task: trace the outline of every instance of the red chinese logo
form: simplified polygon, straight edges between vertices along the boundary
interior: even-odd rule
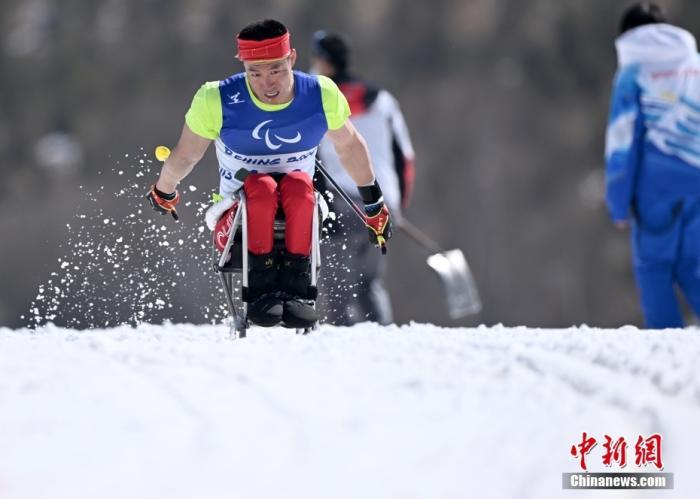
[[[657,469],[662,470],[664,466],[662,458],[662,436],[659,434],[654,434],[645,439],[640,434],[634,447],[635,453],[635,465],[639,467],[646,466],[650,464],[654,465]],[[615,463],[618,467],[623,468],[627,465],[627,451],[628,445],[624,437],[620,437],[616,439],[606,434],[604,437],[602,463],[606,466],[610,467]],[[579,464],[582,470],[587,471],[586,456],[597,446],[597,440],[583,431],[581,441],[571,446],[570,453],[573,457],[579,459]]]
[[[611,466],[613,462],[617,463],[621,469],[627,465],[626,456],[627,444],[625,441],[624,437],[620,437],[613,443],[612,437],[604,434],[605,442],[603,446],[606,452],[603,456],[603,464],[607,466]]]
[[[582,440],[581,443],[572,446],[570,451],[572,456],[580,458],[580,465],[583,470],[587,470],[587,468],[585,460],[585,456],[595,447],[597,443],[596,439],[592,437],[588,438],[586,432],[583,432]]]
[[[662,436],[659,434],[654,434],[645,439],[640,435],[635,446],[635,464],[638,466],[645,466],[648,464],[653,464],[659,470],[663,469],[662,454]]]

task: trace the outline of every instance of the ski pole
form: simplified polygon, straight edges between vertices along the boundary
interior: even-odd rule
[[[315,159],[316,166],[323,175],[332,185],[341,197],[353,210],[358,217],[364,224],[366,221],[365,214],[348,195],[344,190],[332,177],[327,171],[320,161],[321,160]]]
[[[352,209],[365,226],[367,226],[366,215],[349,196],[344,190],[327,171],[318,158],[316,158],[315,161],[316,166],[322,174],[331,184],[340,196]],[[383,255],[387,252],[385,243],[380,243],[381,251]]]

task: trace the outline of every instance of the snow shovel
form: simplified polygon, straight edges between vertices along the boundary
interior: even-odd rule
[[[447,251],[442,250],[439,246],[415,226],[403,218],[398,223],[399,228],[420,245],[434,253],[427,258],[428,265],[437,272],[443,283],[447,300],[448,312],[450,319],[457,319],[478,313],[481,309],[481,304],[476,284],[462,251],[458,249]],[[316,167],[331,184],[344,201],[350,206],[361,221],[366,224],[364,213],[353,201],[326,170],[322,163],[316,158]],[[382,253],[386,254],[386,248],[382,246]]]
[[[418,228],[405,218],[401,218],[397,224],[402,231],[421,246],[432,253],[426,258],[427,263],[438,275],[441,279],[447,300],[448,315],[452,319],[458,319],[478,313],[482,307],[476,283],[471,272],[463,253],[460,249],[444,250]]]

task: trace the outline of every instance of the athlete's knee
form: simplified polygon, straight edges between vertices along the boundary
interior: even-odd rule
[[[247,176],[244,182],[243,187],[246,195],[248,199],[276,199],[277,193],[277,184],[273,178],[270,175],[257,173],[252,173]]]
[[[295,171],[285,175],[280,182],[280,192],[283,198],[288,197],[298,199],[308,199],[313,200],[313,180],[307,173],[300,171]]]

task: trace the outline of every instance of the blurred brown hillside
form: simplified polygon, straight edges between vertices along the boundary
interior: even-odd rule
[[[127,215],[139,199],[108,195],[123,188],[125,179],[112,173],[125,158],[177,140],[192,95],[202,82],[226,77],[242,68],[234,58],[234,34],[250,21],[268,17],[281,19],[290,28],[299,56],[298,69],[307,69],[310,35],[319,27],[341,32],[352,41],[354,70],[391,90],[402,105],[417,151],[416,195],[406,215],[447,248],[462,248],[477,278],[485,307],[481,314],[458,324],[499,324],[559,327],[583,323],[600,327],[642,323],[630,267],[627,236],[612,229],[603,203],[603,144],[610,85],[615,68],[614,40],[620,13],[628,3],[605,0],[479,0],[447,1],[351,0],[344,2],[305,0],[101,0],[1,0],[0,5],[0,259],[0,326],[19,326],[37,290],[58,267],[57,259],[70,251],[66,227],[78,212],[116,218]],[[424,263],[424,252],[399,233],[390,244],[391,270],[389,281],[397,319],[451,325],[442,306],[438,282]],[[193,311],[192,290],[212,282],[190,271],[172,296],[179,308],[169,314],[174,320],[207,320]],[[185,183],[198,188],[185,194],[191,201],[204,202],[218,180],[212,151]],[[671,0],[661,2],[676,23],[700,35],[700,2]],[[200,224],[193,205],[183,209],[183,223],[193,231]],[[102,193],[93,204],[82,202],[90,193]],[[154,172],[140,180],[146,186]]]

